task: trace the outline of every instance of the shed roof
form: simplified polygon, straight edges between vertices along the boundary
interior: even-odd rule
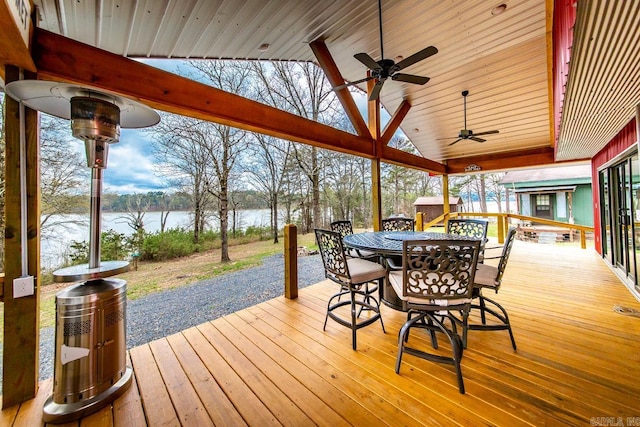
[[[578,183],[590,183],[591,179],[591,168],[589,164],[581,164],[568,166],[526,170],[516,170],[507,172],[500,182],[501,185],[510,184],[540,182],[555,182]]]
[[[443,205],[443,196],[428,196],[430,197],[424,196],[426,197],[418,197],[414,203],[415,206],[422,205]],[[461,203],[461,198],[456,196],[449,196],[449,204],[452,205]]]

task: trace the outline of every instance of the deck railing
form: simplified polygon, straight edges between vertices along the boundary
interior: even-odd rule
[[[426,223],[423,223],[423,214],[419,211],[416,215],[416,227],[420,232],[431,227],[438,226],[453,218],[476,217],[496,218],[498,234],[498,242],[503,243],[509,227],[509,220],[512,218],[517,220],[529,222],[537,224],[547,225],[569,229],[571,232],[575,231],[580,232],[580,241],[582,249],[586,249],[586,233],[589,232],[593,233],[595,227],[574,224],[534,217],[510,213],[493,213],[471,212],[456,212],[446,213]]]

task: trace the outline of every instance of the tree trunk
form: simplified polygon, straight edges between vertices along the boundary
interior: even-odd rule
[[[221,187],[219,203],[220,203],[219,213],[220,217],[220,227],[221,249],[221,262],[227,262],[231,261],[229,256],[228,245],[228,199],[227,182],[226,178],[221,181],[220,187]]]
[[[312,147],[312,209],[313,212],[311,229],[320,228],[321,224],[320,194],[320,174],[318,164],[318,150],[316,147]]]
[[[278,199],[277,194],[274,194],[271,212],[272,221],[273,243],[276,244],[279,242],[278,237]]]
[[[485,176],[480,174],[480,212],[485,213],[487,212],[486,195],[486,187]]]

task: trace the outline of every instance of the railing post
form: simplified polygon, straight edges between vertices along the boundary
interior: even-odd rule
[[[498,242],[503,245],[504,241],[505,234],[504,219],[507,218],[503,215],[498,215],[497,220],[497,224]]]
[[[284,297],[290,299],[294,299],[298,297],[298,275],[297,252],[297,228],[295,224],[287,224],[284,228],[284,268],[285,284]]]
[[[417,212],[415,217],[416,231],[424,231],[423,216],[423,212]]]
[[[580,237],[581,247],[582,249],[586,249],[586,230],[582,229],[580,231]]]

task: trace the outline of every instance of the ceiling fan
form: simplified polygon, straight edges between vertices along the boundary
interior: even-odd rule
[[[381,60],[375,61],[368,53],[358,53],[353,56],[372,71],[370,76],[356,81],[350,82],[334,88],[334,90],[342,89],[347,86],[354,85],[373,79],[377,79],[369,98],[370,102],[378,98],[384,82],[388,79],[421,85],[425,84],[431,79],[428,77],[399,73],[399,71],[431,56],[438,52],[437,48],[430,46],[419,51],[397,63],[393,60],[384,58],[382,23],[382,15],[381,0],[378,0],[380,42]]]
[[[466,106],[466,98],[470,92],[465,90],[461,93],[464,100],[464,128],[459,133],[457,137],[446,138],[442,138],[439,140],[450,139],[457,139],[448,145],[450,146],[462,140],[466,140],[469,139],[481,143],[487,140],[478,137],[481,136],[500,133],[498,130],[494,130],[476,133],[469,129],[467,129]]]

